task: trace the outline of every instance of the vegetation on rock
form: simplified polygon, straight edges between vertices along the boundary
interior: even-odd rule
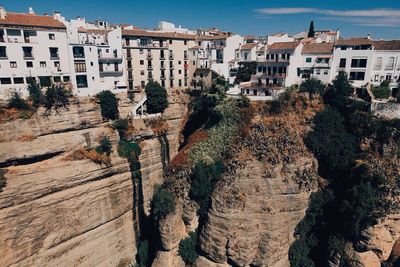
[[[323,95],[325,91],[325,86],[319,79],[313,78],[309,78],[311,79],[307,79],[301,83],[299,88],[299,92],[308,92],[310,95],[311,96],[315,94],[318,94]]]
[[[167,190],[159,186],[160,187],[157,187],[153,196],[153,199],[151,203],[151,212],[154,217],[158,219],[162,218],[171,213],[175,211],[175,197]]]
[[[150,265],[149,249],[149,245],[147,240],[142,240],[140,241],[139,241],[137,249],[136,262],[136,266],[134,267],[146,267]]]
[[[107,136],[102,136],[99,141],[99,145],[95,148],[95,151],[100,154],[106,154],[108,157],[111,154],[112,150],[112,146],[110,140]]]
[[[389,87],[389,81],[383,81],[378,87],[374,87],[372,88],[372,92],[375,98],[380,99],[386,99],[390,97],[391,93],[391,91]]]
[[[47,88],[47,89],[43,97],[43,103],[47,110],[49,111],[53,108],[57,111],[61,108],[66,108],[69,104],[69,99],[71,95],[71,90],[66,87],[66,86],[54,84]],[[37,98],[36,100],[37,95],[35,95],[35,101],[37,101]]]
[[[6,185],[6,178],[4,176],[6,172],[6,170],[2,169],[0,169],[0,192],[2,192],[2,190]]]
[[[29,94],[29,98],[32,104],[33,108],[37,109],[38,108],[43,104],[43,95],[39,84],[32,78],[30,80],[29,78],[29,83],[27,89]]]
[[[167,92],[166,89],[161,86],[158,82],[151,81],[146,85],[145,90],[145,91],[147,98],[147,112],[151,114],[160,113],[164,112],[164,111],[168,106]]]
[[[196,249],[197,245],[197,241],[198,235],[197,231],[195,231],[188,234],[190,235],[179,243],[179,255],[181,256],[185,263],[189,265],[194,263],[198,257],[199,256]]]
[[[118,99],[110,90],[106,90],[99,93],[98,93],[97,97],[99,98],[101,111],[101,114],[104,120],[115,120],[119,118],[118,103]]]
[[[237,83],[250,81],[251,80],[251,76],[256,74],[257,63],[254,61],[250,62],[240,62],[239,65],[236,76],[235,82]]]

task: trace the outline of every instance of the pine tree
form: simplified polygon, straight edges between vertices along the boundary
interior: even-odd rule
[[[308,34],[308,37],[315,37],[314,23],[315,22],[311,21]]]

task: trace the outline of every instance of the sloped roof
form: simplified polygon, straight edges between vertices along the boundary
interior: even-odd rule
[[[257,45],[257,43],[247,43],[249,44],[244,44],[240,46],[240,50],[250,50],[256,47]]]
[[[373,41],[373,45],[375,50],[400,50],[400,40],[393,40],[389,41]]]
[[[373,41],[367,38],[351,38],[349,39],[341,39],[337,40],[335,45],[340,45],[338,46],[345,45],[372,45],[373,43]]]
[[[112,31],[113,30],[107,29],[86,29],[86,31],[89,35],[90,34],[105,35],[106,34]]]
[[[0,19],[0,25],[7,26],[26,26],[33,27],[52,28],[65,29],[66,27],[63,23],[53,18],[53,16],[43,16],[34,14],[16,13],[7,12],[5,19]]]
[[[168,32],[161,32],[153,31],[139,30],[135,29],[133,30],[123,29],[122,31],[122,35],[127,36],[149,37],[169,38],[170,39],[185,39],[194,40],[196,36],[195,35],[178,33]]]
[[[302,54],[331,54],[333,49],[333,44],[331,43],[312,43],[308,44],[305,44],[302,50]]]
[[[272,44],[271,44],[268,49],[269,50],[294,50],[299,44],[299,42],[277,42]]]

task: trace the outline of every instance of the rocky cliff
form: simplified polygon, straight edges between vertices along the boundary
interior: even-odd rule
[[[118,133],[110,127],[110,123],[102,121],[99,105],[91,98],[78,98],[73,100],[68,109],[46,115],[44,110],[40,110],[32,118],[24,120],[20,119],[0,124],[0,165],[5,171],[6,185],[0,193],[0,266],[118,266],[125,266],[134,259],[136,252],[136,243],[138,218],[135,212],[131,174],[127,160],[119,157],[117,151]],[[160,134],[148,126],[149,120],[135,120],[129,138],[140,143],[142,150],[140,158],[143,183],[143,201],[147,208],[153,193],[153,185],[162,183],[163,165],[162,146],[160,140]],[[169,107],[162,118],[166,125],[163,130],[166,139],[163,143],[169,143],[168,158],[173,156],[178,149],[180,127],[187,109],[188,96],[180,92],[171,94]],[[111,164],[98,164],[89,159],[74,159],[73,152],[83,147],[95,147],[100,135],[107,135],[112,142]],[[120,102],[120,113],[123,118],[127,115],[131,106],[122,96]]]

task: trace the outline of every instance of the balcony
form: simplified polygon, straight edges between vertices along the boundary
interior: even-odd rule
[[[289,63],[289,59],[285,59],[279,58],[277,59],[266,59],[265,62],[268,63]]]
[[[60,59],[58,54],[51,54],[50,57],[51,60],[59,60]]]
[[[169,78],[172,79],[174,79],[174,74],[170,74]]]
[[[109,77],[118,76],[122,76],[123,72],[122,70],[104,70],[99,72],[101,77]]]
[[[163,74],[161,77],[160,75],[160,80],[165,80],[166,78],[165,74],[164,76]]]
[[[74,58],[85,58],[84,54],[81,53],[77,54],[73,53],[75,54],[73,54]]]
[[[160,68],[160,70],[165,70],[166,69],[165,65],[161,65]]]
[[[275,79],[273,78],[281,79],[285,79],[286,77],[286,73],[273,73],[267,74],[269,73],[263,73],[261,76],[261,78],[266,78]]]
[[[147,56],[147,60],[152,60],[153,59],[153,55],[150,53],[148,53]]]
[[[394,65],[385,65],[385,70],[393,70],[394,69]]]
[[[23,58],[26,60],[33,60],[34,58],[32,53],[24,53]],[[0,54],[0,58],[3,58],[1,56]]]
[[[170,60],[173,60],[174,59],[174,55],[172,54],[170,54],[169,57]]]
[[[144,43],[134,44],[130,43],[132,42],[125,42],[125,47],[145,48],[151,48],[162,49],[166,49],[168,48],[168,44],[167,42],[163,42],[161,45],[159,42],[153,42],[145,44]]]
[[[153,69],[153,65],[148,65],[147,68],[148,70],[152,70]]]
[[[99,61],[104,62],[113,62],[117,61],[118,62],[122,62],[122,56],[112,55],[104,55],[100,53],[99,52],[98,57]]]

